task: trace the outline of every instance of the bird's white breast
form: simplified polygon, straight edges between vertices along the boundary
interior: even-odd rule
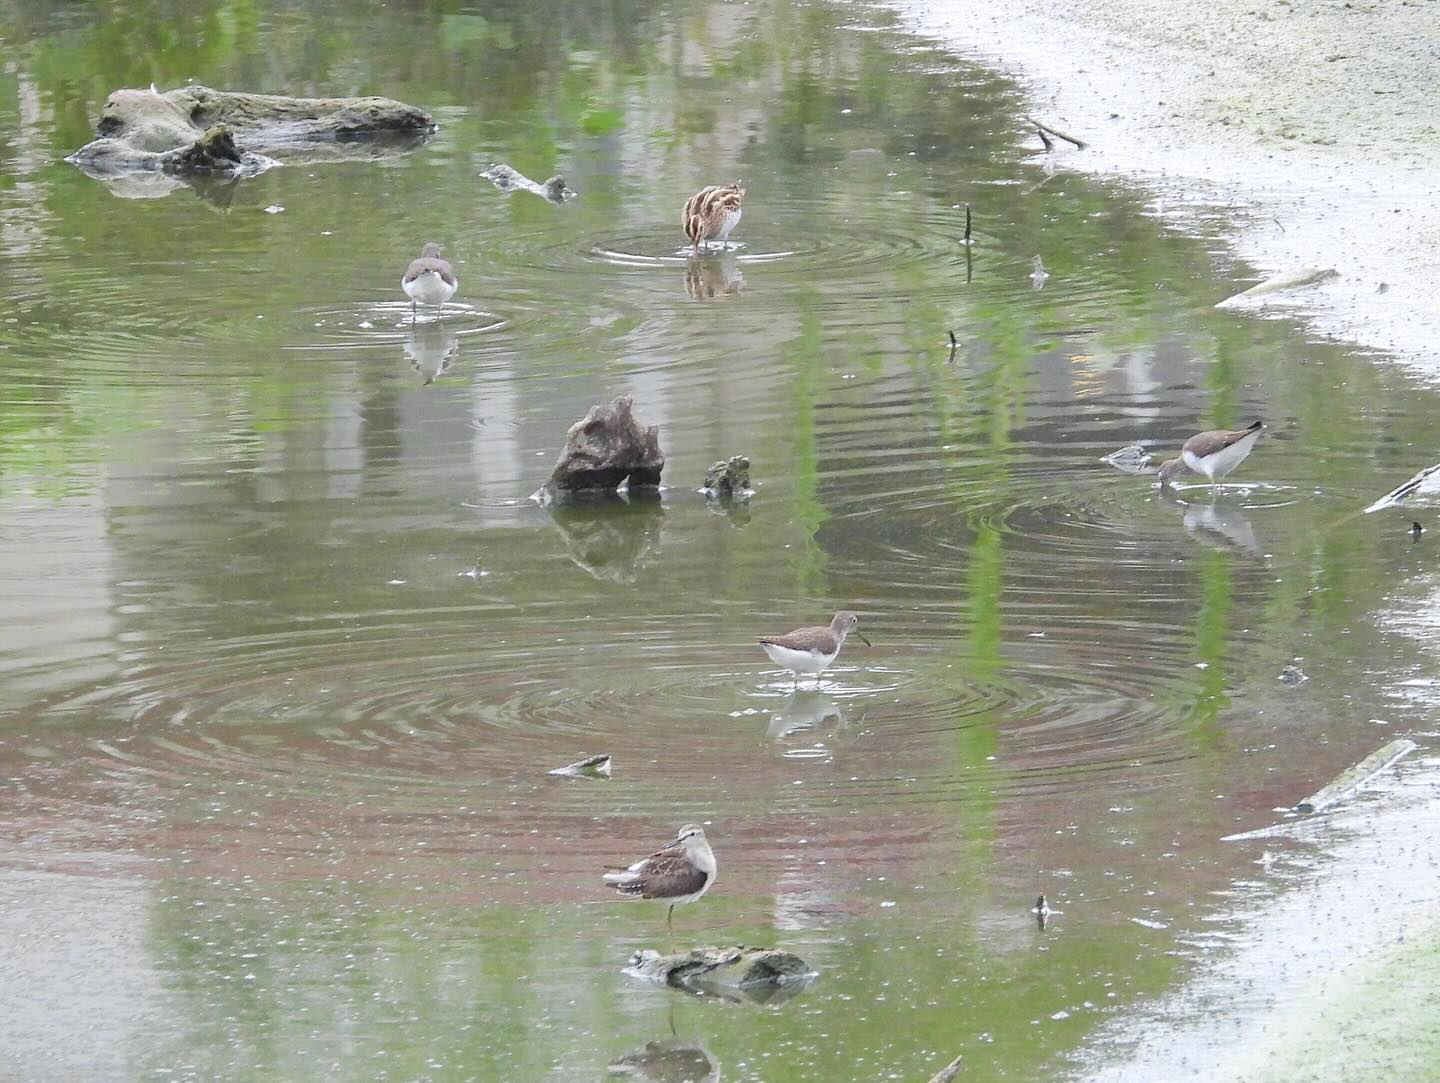
[[[771,660],[778,665],[797,673],[815,674],[821,672],[833,662],[838,652],[827,655],[806,651],[800,651],[769,643],[763,643],[762,647]]]
[[[411,299],[424,304],[437,305],[444,304],[455,292],[457,286],[445,282],[439,273],[434,271],[428,271],[418,275],[414,280],[402,281],[402,289]]]

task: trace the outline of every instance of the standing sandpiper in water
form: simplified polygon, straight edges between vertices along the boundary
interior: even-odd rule
[[[834,662],[848,634],[856,628],[858,617],[854,612],[842,611],[835,614],[829,626],[814,626],[797,629],[781,636],[764,636],[758,639],[762,648],[772,661],[794,674],[796,687],[801,674],[812,674],[817,677]],[[872,645],[863,634],[856,632],[857,636],[868,645]]]
[[[1162,485],[1169,486],[1182,469],[1187,468],[1205,476],[1213,487],[1217,479],[1229,474],[1248,456],[1264,429],[1263,423],[1258,420],[1244,430],[1213,430],[1200,433],[1185,441],[1179,458],[1167,460],[1159,469],[1159,478]]]
[[[717,239],[723,248],[730,233],[740,220],[742,211],[741,205],[747,190],[738,181],[730,185],[706,187],[688,199],[682,213],[682,222],[685,233],[695,250]]]
[[[402,279],[402,289],[412,301],[412,319],[416,315],[418,303],[442,306],[453,296],[459,286],[450,263],[441,258],[438,244],[431,242],[424,245],[419,258],[410,263]]]
[[[616,868],[604,873],[604,881],[625,895],[658,900],[668,903],[667,930],[674,930],[671,923],[674,906],[699,900],[713,883],[717,872],[716,860],[702,828],[692,823],[682,826],[673,842],[647,857],[623,869]]]

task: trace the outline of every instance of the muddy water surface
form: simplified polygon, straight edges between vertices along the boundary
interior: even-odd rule
[[[1422,624],[1432,546],[1408,535],[1409,515],[1351,515],[1433,455],[1435,397],[1368,358],[1211,307],[1247,278],[1213,238],[1228,209],[1199,207],[1185,233],[1163,225],[1143,192],[1088,180],[1038,155],[1017,86],[848,6],[702,3],[374,10],[43,6],[0,10],[0,300],[0,895],[9,950],[0,961],[1,1057],[24,1079],[599,1079],[624,1056],[674,1052],[671,1079],[922,1079],[959,1052],[977,1080],[1062,1073],[1087,1035],[1176,983],[1238,934],[1217,912],[1242,882],[1261,895],[1302,883],[1324,856],[1311,843],[1229,842],[1388,738],[1420,728],[1430,703]],[[188,80],[269,92],[389,94],[433,109],[442,127],[430,144],[402,158],[284,167],[238,186],[113,191],[65,165],[111,88]],[[609,898],[597,871],[642,854],[688,820],[705,822],[722,870],[714,892],[676,915],[675,943],[778,943],[815,963],[821,979],[784,1004],[725,1003],[638,985],[619,972],[631,951],[663,942],[663,908]],[[658,497],[549,511],[531,502],[569,425],[591,404],[623,391],[662,432],[668,488]],[[1137,441],[1166,455],[1191,431],[1256,417],[1271,431],[1225,490],[1167,496],[1098,459]],[[854,607],[873,646],[852,639],[823,682],[795,691],[754,646],[754,636],[822,619]],[[677,210],[695,187],[738,177],[750,188],[733,252],[687,259]],[[425,239],[442,242],[462,285],[447,309],[412,322],[397,279]],[[694,492],[711,461],[741,451],[752,458],[756,497],[724,510]],[[582,196],[561,207],[475,178],[491,161],[568,179]],[[598,751],[614,754],[612,780],[568,781],[545,771]],[[1042,932],[1028,909],[1042,891],[1059,912]]]

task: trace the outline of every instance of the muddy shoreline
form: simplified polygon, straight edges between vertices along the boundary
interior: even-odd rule
[[[1310,4],[1240,0],[1177,7],[1148,0],[1110,0],[1099,6],[1068,0],[990,6],[971,0],[891,3],[907,26],[1018,76],[1030,92],[1037,117],[1088,140],[1086,149],[1059,153],[1062,168],[1134,178],[1157,193],[1163,214],[1182,216],[1196,203],[1234,207],[1234,253],[1264,276],[1303,267],[1334,267],[1337,277],[1291,296],[1272,296],[1248,309],[1301,314],[1316,334],[1384,353],[1431,380],[1440,380],[1440,293],[1431,285],[1440,275],[1440,214],[1433,202],[1434,178],[1440,170],[1440,117],[1427,94],[1440,78],[1440,53],[1432,37],[1439,6],[1432,0]]]

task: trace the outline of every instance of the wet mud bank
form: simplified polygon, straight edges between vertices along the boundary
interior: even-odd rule
[[[1389,354],[1430,379],[1440,380],[1440,295],[1431,286],[1440,270],[1440,213],[1430,196],[1440,160],[1440,120],[1427,91],[1440,79],[1440,52],[1433,47],[1433,5],[1396,3],[1301,5],[1231,1],[1181,7],[1145,0],[988,5],[972,0],[891,3],[907,26],[1016,75],[1028,86],[1036,118],[1085,139],[1084,150],[1056,144],[1059,167],[1134,178],[1156,191],[1163,213],[1181,217],[1198,204],[1232,207],[1234,252],[1263,277],[1300,268],[1333,268],[1337,274],[1304,290],[1268,296],[1240,309],[1302,314],[1317,334]]]

